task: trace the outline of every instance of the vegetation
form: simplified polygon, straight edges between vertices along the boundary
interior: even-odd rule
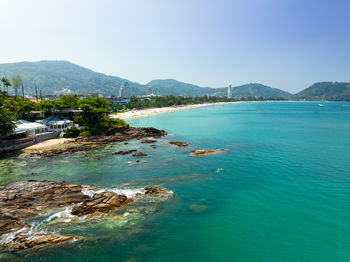
[[[71,95],[63,96],[59,99],[55,100],[43,100],[38,103],[35,103],[26,98],[19,98],[7,95],[6,92],[0,92],[0,136],[5,136],[9,134],[14,130],[15,126],[13,121],[23,119],[34,121],[33,116],[29,113],[32,111],[44,111],[47,118],[55,110],[59,110],[67,108],[79,108],[83,110],[82,114],[74,119],[74,122],[84,127],[78,130],[75,126],[71,130],[67,131],[69,136],[73,137],[80,133],[96,135],[104,133],[110,128],[126,126],[126,122],[122,120],[109,118],[109,115],[114,109],[113,105],[102,98],[90,98],[80,99],[75,95]]]
[[[336,82],[319,82],[321,83],[316,83],[311,86],[308,88],[298,93],[291,98],[295,99],[300,99],[318,101],[322,100],[335,101],[350,101],[350,83]]]
[[[1,91],[0,92],[0,137],[5,136],[9,134],[14,130],[15,126],[14,122],[12,121],[16,120],[16,118],[15,114],[12,110],[15,106],[12,100],[7,99],[6,93]]]
[[[138,109],[156,107],[176,106],[183,105],[196,104],[209,103],[224,102],[247,101],[254,101],[277,100],[285,100],[281,97],[272,98],[256,97],[250,97],[238,99],[234,98],[229,99],[225,97],[221,96],[208,96],[192,97],[188,97],[169,95],[171,96],[166,96],[162,97],[160,96],[148,98],[131,97],[130,102],[125,107],[129,109],[134,109],[134,108]],[[118,112],[119,108],[116,109]]]

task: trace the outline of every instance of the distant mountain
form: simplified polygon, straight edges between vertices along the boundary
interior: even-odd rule
[[[0,64],[0,77],[4,76],[10,79],[17,74],[21,74],[24,85],[26,95],[35,95],[35,86],[42,90],[43,95],[54,94],[65,94],[69,93],[74,94],[95,93],[118,96],[121,84],[128,81],[131,89],[131,95],[146,95],[147,85],[152,85],[155,94],[162,95],[176,95],[193,96],[212,95],[225,96],[227,93],[227,88],[217,88],[203,87],[171,79],[153,80],[146,85],[144,85],[115,76],[105,75],[66,61],[42,61],[38,62],[24,62]],[[232,88],[232,97],[264,96],[262,97],[282,97],[287,98],[292,95],[287,92],[259,84],[248,84]]]
[[[247,97],[251,96],[258,97],[262,96],[263,97],[277,97],[288,98],[293,94],[291,94],[287,92],[276,88],[272,88],[261,84],[251,83],[252,84],[247,84],[239,86],[233,87],[232,90],[232,96],[235,97]]]
[[[338,82],[318,82],[320,83],[316,83],[300,92],[296,94],[292,97],[293,99],[318,100],[341,101],[350,101],[350,83]]]

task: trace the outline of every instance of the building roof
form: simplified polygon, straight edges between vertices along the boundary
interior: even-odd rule
[[[31,122],[24,120],[19,120],[17,121],[16,122],[16,129],[15,127],[14,133],[19,133],[31,130],[33,130],[41,128],[46,128],[46,126],[42,124],[35,122]]]

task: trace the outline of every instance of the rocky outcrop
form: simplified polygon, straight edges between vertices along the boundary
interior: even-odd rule
[[[188,146],[188,143],[184,142],[175,141],[171,141],[170,143],[169,141],[169,144],[174,145],[179,147],[183,147]]]
[[[134,157],[143,157],[147,156],[147,154],[142,152],[139,152],[132,155]]]
[[[213,154],[221,153],[228,150],[226,149],[217,149],[215,150],[196,150],[191,152],[190,155],[193,156],[201,156]]]
[[[167,191],[157,186],[149,186],[144,188],[145,190],[145,195],[157,196],[164,197],[168,197],[173,193],[168,191]]]
[[[72,215],[81,216],[91,214],[99,214],[108,212],[122,206],[124,206],[128,204],[133,202],[133,200],[132,199],[128,199],[125,195],[120,195],[116,193],[112,192],[103,192],[101,193],[95,194],[93,197],[86,200],[80,205],[74,207],[72,211]]]
[[[6,234],[15,234],[11,240],[1,244],[10,249],[19,249],[60,244],[75,239],[79,239],[79,237],[69,236],[63,236],[59,234],[47,234],[43,233],[29,234],[31,226],[25,222],[25,218],[35,217],[44,211],[52,208],[74,206],[71,212],[72,216],[96,215],[106,213],[134,202],[135,200],[124,195],[109,191],[98,191],[91,196],[91,194],[87,195],[83,193],[85,188],[81,185],[69,184],[65,182],[39,181],[30,180],[26,182],[20,182],[14,183],[0,189],[0,236]],[[151,186],[144,189],[145,193],[137,196],[147,195],[161,197],[170,196],[171,193],[159,187]]]
[[[137,150],[133,150],[135,149],[132,150],[120,151],[114,153],[114,154],[119,155],[124,155],[129,154],[135,152],[137,152]]]
[[[22,232],[20,232],[15,235],[12,241],[5,244],[6,247],[11,250],[19,250],[27,248],[39,248],[49,246],[62,244],[71,241],[81,239],[80,237],[68,236],[64,236],[60,234],[56,233],[52,234],[48,234],[40,233],[29,237],[26,231]]]
[[[97,136],[79,137],[73,141],[68,143],[62,148],[58,148],[47,150],[32,152],[31,155],[50,157],[62,154],[66,154],[84,151],[92,150],[100,147],[105,144],[113,142],[121,142],[133,139],[142,139],[147,137],[158,138],[167,135],[166,131],[153,128],[149,127],[143,128],[138,128],[132,127],[126,126],[128,127],[114,128],[109,130],[102,136]]]

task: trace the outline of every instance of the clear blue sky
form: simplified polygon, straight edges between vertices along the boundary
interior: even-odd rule
[[[146,83],[152,79],[171,78],[204,86],[219,87],[253,82],[257,82],[292,92],[296,92],[318,81],[350,81],[350,0],[344,0],[168,0],[0,0],[0,28],[1,32],[0,49],[0,63],[7,62],[49,60],[68,60],[96,71],[118,76],[142,83]]]

